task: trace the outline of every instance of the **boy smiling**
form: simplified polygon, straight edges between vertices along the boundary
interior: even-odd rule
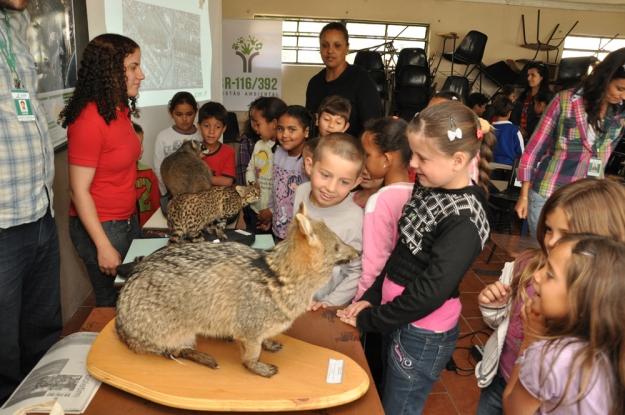
[[[333,133],[320,139],[311,159],[307,160],[312,164],[310,182],[301,184],[295,192],[294,206],[298,206],[302,202],[306,203],[307,213],[310,218],[324,221],[329,228],[339,236],[343,242],[360,251],[362,246],[363,210],[355,204],[349,194],[362,180],[360,176],[364,161],[364,151],[359,141],[345,133]],[[361,261],[359,257],[350,263],[334,267],[330,281],[315,294],[309,309],[316,310],[320,307],[347,305],[355,295],[361,271]]]

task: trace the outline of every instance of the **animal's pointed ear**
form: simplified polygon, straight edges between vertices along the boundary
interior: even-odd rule
[[[307,215],[306,209],[305,202],[301,202],[298,213],[302,214],[303,215]]]
[[[246,190],[244,186],[235,186],[235,189],[239,196],[244,197],[245,193],[246,193],[245,190]]]
[[[314,243],[317,239],[315,234],[312,228],[312,226],[308,217],[301,213],[301,207],[299,212],[295,215],[295,219],[297,223],[298,229],[299,232],[306,236],[308,243],[310,244]]]

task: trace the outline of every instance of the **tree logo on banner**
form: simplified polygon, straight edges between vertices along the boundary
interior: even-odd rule
[[[240,36],[234,44],[233,42],[232,48],[237,56],[240,56],[243,61],[243,73],[252,73],[252,61],[254,57],[258,55],[263,46],[262,42],[260,42],[255,38],[250,35],[247,40]]]

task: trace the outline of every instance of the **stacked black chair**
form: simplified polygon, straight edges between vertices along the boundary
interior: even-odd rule
[[[561,87],[560,89],[567,89],[572,88],[580,84],[583,77],[589,72],[589,68],[599,60],[593,56],[588,56],[584,57],[578,57],[562,58],[559,63],[557,76],[555,84]]]
[[[449,76],[445,81],[442,90],[450,90],[455,92],[460,95],[464,103],[466,103],[470,91],[470,87],[468,78],[464,77],[456,76]]]
[[[395,67],[395,74],[398,75],[403,67],[403,66],[407,65],[411,65],[422,66],[428,69],[429,73],[429,65],[426,53],[423,48],[404,48],[398,53],[397,63]]]
[[[480,77],[480,90],[481,88],[481,75],[485,66],[482,62],[486,44],[488,38],[485,34],[478,31],[472,30],[465,37],[455,51],[451,52],[444,52],[439,60],[437,67],[437,72],[442,58],[452,62],[450,76],[454,76],[454,64],[466,65],[466,68],[462,76],[467,77],[477,68],[478,72],[474,79],[473,83]]]
[[[428,68],[423,66],[413,65],[404,65],[397,77],[396,82],[395,114],[408,121],[410,121],[414,115],[424,109],[428,105],[430,97],[430,77]]]
[[[381,54],[375,51],[357,51],[354,61],[354,65],[361,66],[369,73],[377,87],[381,99],[386,99],[388,88],[388,83],[383,60]]]

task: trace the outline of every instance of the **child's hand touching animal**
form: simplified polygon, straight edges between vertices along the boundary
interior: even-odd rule
[[[307,311],[315,311],[319,309],[320,308],[327,308],[328,306],[327,304],[322,302],[316,301],[313,300],[309,306],[307,307]]]
[[[506,305],[510,297],[511,291],[511,287],[506,284],[502,284],[499,280],[496,283],[490,284],[484,288],[478,297],[478,302],[483,305],[486,305],[492,307],[500,307]]]
[[[337,315],[341,321],[354,327],[356,327],[356,318],[359,312],[367,308],[372,307],[372,304],[367,301],[360,301],[351,304],[345,309],[337,311]]]

